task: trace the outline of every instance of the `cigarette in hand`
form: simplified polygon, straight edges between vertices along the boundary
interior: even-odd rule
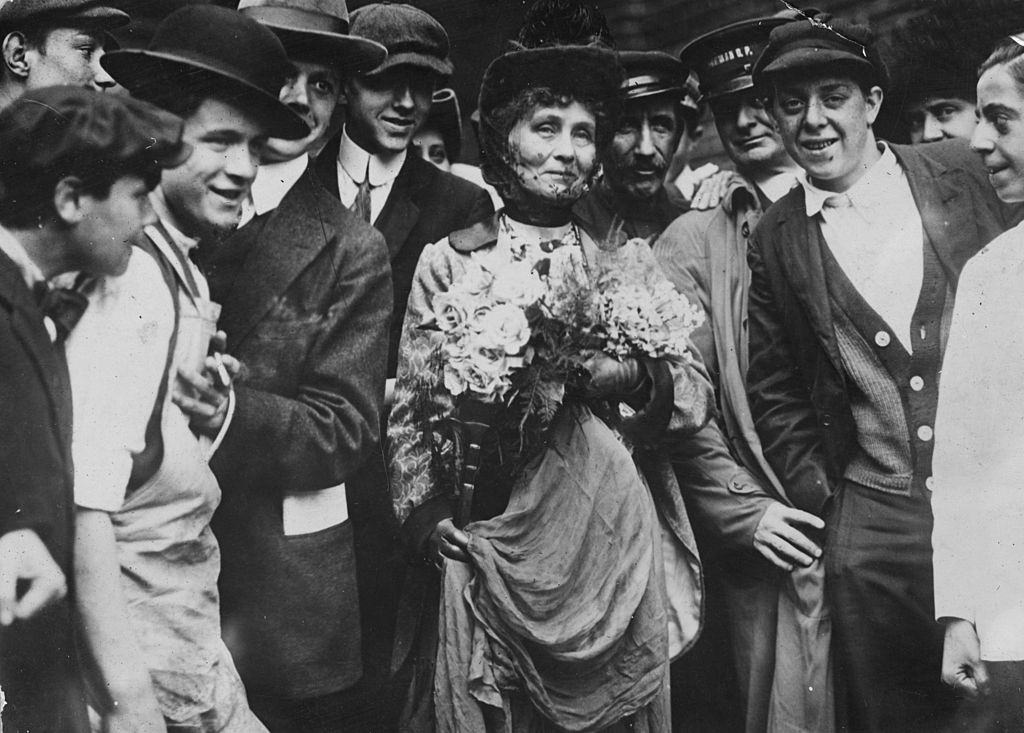
[[[230,386],[230,377],[224,365],[222,357],[220,352],[214,352],[213,357],[216,368],[215,375],[220,386],[226,388]]]

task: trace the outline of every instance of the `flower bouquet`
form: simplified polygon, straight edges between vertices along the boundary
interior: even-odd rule
[[[544,445],[545,433],[567,399],[584,402],[590,377],[583,364],[585,355],[599,350],[616,357],[689,357],[689,334],[703,322],[703,311],[689,302],[659,273],[646,241],[638,239],[600,249],[594,261],[585,263],[582,247],[543,242],[535,246],[501,248],[473,253],[463,274],[433,300],[433,315],[443,336],[439,344],[445,389],[456,399],[457,414],[473,413],[474,439],[466,438],[466,418],[451,421],[462,431],[462,465],[478,466],[482,424],[488,423],[497,436],[499,450],[512,457],[513,471],[532,459]],[[460,479],[463,505],[474,483],[463,473]],[[490,419],[481,418],[480,402],[492,406]]]

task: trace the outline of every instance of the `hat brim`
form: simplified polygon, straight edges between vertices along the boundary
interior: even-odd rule
[[[609,48],[595,45],[585,46],[564,45],[510,51],[495,59],[484,72],[479,99],[480,113],[485,114],[528,87],[548,87],[558,90],[564,90],[575,97],[592,98],[611,102],[618,101],[620,88],[624,75],[615,52]]]
[[[242,78],[215,66],[193,58],[165,52],[156,52],[143,49],[122,49],[107,53],[101,59],[101,64],[119,84],[143,99],[166,93],[166,84],[174,84],[183,89],[199,86],[193,83],[204,78],[239,89],[239,105],[252,112],[263,125],[268,136],[285,139],[301,139],[310,134],[310,129],[303,119],[273,96]]]
[[[382,44],[366,39],[324,31],[314,31],[275,24],[263,23],[277,35],[288,52],[290,58],[303,58],[307,56],[328,64],[344,72],[364,74],[376,69],[387,57],[387,50]]]
[[[401,52],[395,54],[391,54],[377,67],[370,73],[377,74],[397,66],[406,65],[426,69],[435,73],[442,77],[448,77],[453,73],[454,67],[450,60],[415,52]]]

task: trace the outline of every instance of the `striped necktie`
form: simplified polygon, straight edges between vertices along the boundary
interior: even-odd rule
[[[373,187],[370,183],[369,178],[369,173],[370,161],[368,157],[367,166],[363,180],[359,185],[356,196],[351,207],[351,211],[361,218],[364,222],[372,223],[371,208],[371,191]]]

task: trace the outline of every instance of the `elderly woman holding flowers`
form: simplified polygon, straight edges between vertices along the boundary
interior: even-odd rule
[[[664,279],[643,240],[626,241],[616,232],[586,232],[572,219],[571,206],[587,189],[597,167],[597,150],[614,129],[614,103],[622,76],[614,52],[602,46],[553,46],[513,50],[496,59],[485,72],[479,101],[484,176],[501,194],[505,206],[494,218],[425,248],[417,267],[403,333],[396,390],[388,431],[394,507],[414,551],[442,569],[415,645],[399,630],[395,653],[417,655],[420,702],[432,684],[433,724],[443,731],[669,730],[668,664],[692,642],[700,625],[702,579],[690,525],[664,449],[698,431],[709,419],[711,387],[690,356],[688,336],[696,314]]]

